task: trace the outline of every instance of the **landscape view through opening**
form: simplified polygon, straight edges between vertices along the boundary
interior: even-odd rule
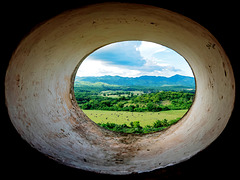
[[[105,46],[95,51],[91,54],[83,61],[78,70],[75,78],[74,87],[75,98],[79,106],[88,117],[100,126],[113,131],[125,133],[134,133],[139,134],[155,132],[165,129],[178,122],[190,108],[193,102],[195,93],[195,81],[193,73],[189,65],[183,57],[173,50],[159,44],[143,41],[124,41],[120,42],[114,43]]]

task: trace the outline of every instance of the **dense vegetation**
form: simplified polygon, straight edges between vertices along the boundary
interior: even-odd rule
[[[189,109],[193,101],[194,93],[178,92],[165,91],[150,93],[143,93],[139,95],[138,94],[134,95],[134,93],[129,91],[124,92],[120,91],[118,92],[110,92],[99,94],[94,93],[90,92],[75,92],[75,96],[80,108],[85,109],[105,110],[118,111],[127,111],[134,112],[132,111],[141,112],[157,112],[165,110],[172,110]]]

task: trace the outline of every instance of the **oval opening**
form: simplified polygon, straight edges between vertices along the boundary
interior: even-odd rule
[[[175,51],[165,46],[151,42],[143,41],[121,41],[104,46],[98,49],[85,58],[77,71],[74,83],[74,92],[76,100],[79,106],[88,117],[100,126],[106,129],[117,132],[126,133],[142,134],[151,133],[163,130],[178,122],[189,110],[194,100],[195,92],[195,79],[191,68],[185,59]]]

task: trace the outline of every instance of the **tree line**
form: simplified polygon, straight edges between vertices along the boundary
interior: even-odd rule
[[[118,97],[99,96],[97,92],[85,92],[79,91],[75,93],[75,97],[80,108],[86,110],[88,109],[93,110],[104,110],[119,111],[142,112],[156,112],[168,110],[172,110],[189,109],[192,104],[194,97],[194,93],[189,93],[181,91],[178,92],[166,91],[147,93],[139,95],[135,95],[132,93],[126,93],[129,95],[124,95],[123,96],[121,92]],[[164,101],[168,103],[163,104]]]
[[[176,119],[168,121],[167,119],[160,120],[156,120],[153,124],[154,125],[148,125],[144,127],[141,126],[139,121],[135,121],[130,123],[130,126],[129,126],[125,124],[117,124],[108,122],[106,123],[98,123],[98,125],[106,129],[117,132],[126,133],[143,134],[155,132],[163,130],[174,124],[180,120],[182,118],[176,118]]]

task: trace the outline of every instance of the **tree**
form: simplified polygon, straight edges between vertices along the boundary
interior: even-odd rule
[[[100,102],[99,106],[102,107],[110,107],[111,101],[109,100],[104,100]]]
[[[147,103],[147,110],[151,112],[156,112],[161,111],[162,108],[156,104],[152,103]]]
[[[82,105],[82,109],[90,109],[91,107],[92,106],[88,103],[86,103]]]
[[[168,119],[163,119],[165,120],[158,120],[154,122],[153,127],[155,128],[164,127],[168,127],[169,125],[168,121],[166,120]]]
[[[133,105],[129,105],[131,106],[128,106],[130,112],[133,112],[135,108],[135,106]]]
[[[152,111],[154,107],[153,103],[147,103],[147,109],[148,111]]]
[[[125,103],[121,101],[122,102],[118,102],[117,105],[118,108],[123,108]]]

